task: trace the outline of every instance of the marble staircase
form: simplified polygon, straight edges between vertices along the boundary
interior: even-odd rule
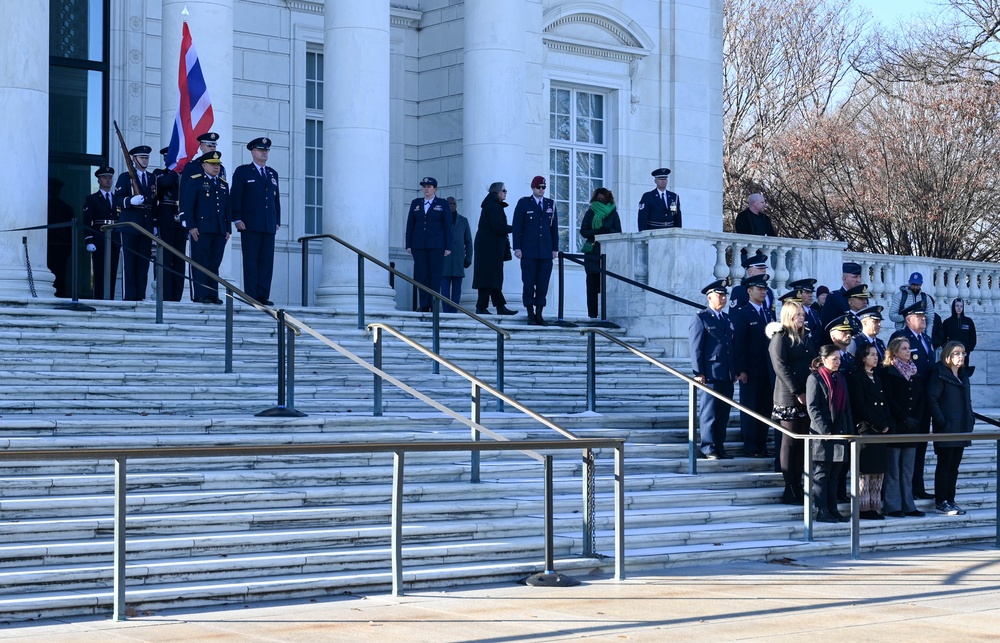
[[[237,346],[232,374],[223,373],[221,311],[190,304],[168,305],[165,325],[153,325],[151,304],[102,306],[95,314],[67,313],[42,304],[22,302],[0,307],[0,368],[7,382],[0,394],[0,450],[40,448],[206,446],[468,440],[468,428],[385,386],[384,417],[371,415],[371,375],[307,337],[296,344],[296,406],[310,415],[304,418],[256,418],[252,413],[275,404],[274,322],[245,309],[237,310]],[[133,459],[128,464],[128,604],[138,610],[385,590],[391,585],[389,562],[391,455],[368,453],[347,456],[283,456]],[[699,462],[699,476],[687,476],[686,388],[599,342],[599,413],[585,413],[585,343],[576,329],[527,327],[517,318],[503,321],[515,337],[507,343],[506,391],[578,435],[626,439],[626,571],[720,561],[850,552],[848,525],[818,525],[813,543],[803,542],[802,509],[780,504],[781,482],[768,461],[744,458]],[[0,460],[0,621],[110,612],[113,463],[109,461],[22,462]],[[538,463],[517,452],[483,452],[480,483],[472,484],[469,454],[413,453],[407,456],[404,514],[404,577],[407,589],[470,582],[514,580],[542,570],[542,470]],[[893,519],[863,525],[862,546],[887,549],[988,540],[995,536],[996,449],[983,442],[966,451],[958,502],[969,510],[966,516]],[[595,548],[605,557],[582,557],[582,468],[577,451],[555,453],[555,569],[580,578],[611,571],[613,544],[612,468],[609,453],[597,453]],[[385,369],[460,412],[468,413],[468,384],[454,375],[431,376],[429,365],[402,345],[386,341]],[[493,382],[495,337],[449,315],[442,333],[442,354]],[[352,315],[306,309],[295,314],[360,355],[370,355],[371,343]],[[510,439],[552,439],[552,432],[520,413],[485,412],[482,423]],[[428,344],[430,332],[425,316],[402,313],[379,317]],[[657,355],[657,348],[621,330],[619,336]],[[735,414],[730,438],[738,444]]]

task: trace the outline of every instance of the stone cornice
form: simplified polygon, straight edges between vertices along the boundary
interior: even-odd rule
[[[399,6],[390,5],[390,26],[403,28],[414,29],[418,27],[422,16],[422,12]],[[284,0],[286,7],[293,11],[296,11],[323,15],[325,4],[324,0]]]

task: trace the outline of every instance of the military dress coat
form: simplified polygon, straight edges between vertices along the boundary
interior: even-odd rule
[[[733,338],[734,329],[728,314],[717,315],[713,310],[706,308],[694,316],[689,327],[689,347],[692,369],[695,376],[704,376],[707,381],[719,381],[732,383],[735,379],[736,373],[734,365]]]
[[[552,260],[552,253],[559,250],[558,218],[555,201],[549,198],[542,198],[542,204],[540,208],[533,195],[520,198],[515,207],[512,226],[513,240],[513,250],[521,250],[522,258]]]
[[[246,232],[274,235],[281,223],[281,211],[278,173],[271,167],[265,167],[263,177],[256,164],[251,163],[238,166],[233,175],[230,189],[231,200],[232,221],[242,221],[246,228]],[[187,179],[182,177],[182,188]]]
[[[446,200],[439,197],[433,197],[426,213],[424,209],[425,199],[421,197],[411,201],[407,217],[404,248],[415,249],[450,249],[452,245],[451,209],[449,204]]]
[[[187,229],[197,228],[200,234],[212,234],[223,235],[232,233],[232,211],[230,193],[226,180],[218,176],[216,182],[204,174],[196,174],[183,184],[180,204],[181,220]]]
[[[678,228],[682,227],[681,203],[677,194],[668,190],[664,192],[667,204],[660,198],[658,190],[654,189],[643,194],[638,207],[638,231],[662,229],[674,227]]]
[[[503,269],[504,255],[510,249],[508,235],[513,228],[509,225],[504,209],[508,206],[506,202],[499,201],[488,194],[481,204],[481,214],[474,243],[475,247],[473,289],[503,289]]]

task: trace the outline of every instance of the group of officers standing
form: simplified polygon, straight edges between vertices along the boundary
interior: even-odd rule
[[[790,291],[776,298],[783,303],[780,317],[775,315],[775,293],[767,286],[767,257],[759,252],[742,260],[747,276],[729,293],[724,279],[703,288],[709,306],[692,317],[689,330],[690,354],[695,380],[731,400],[738,381],[741,405],[795,433],[852,434],[861,432],[914,434],[929,433],[933,417],[935,432],[955,433],[973,430],[967,356],[975,342],[973,333],[944,343],[940,364],[935,364],[935,346],[926,332],[927,302],[919,297],[899,310],[903,323],[886,344],[880,337],[883,306],[869,306],[871,296],[861,277],[862,267],[854,262],[843,263],[843,286],[828,296],[818,315],[814,299],[815,279],[801,279],[788,284]],[[954,503],[955,481],[965,442],[935,442],[938,459],[934,495],[925,489],[924,470],[927,442],[865,445],[860,463],[852,463],[845,445],[828,441],[812,443],[812,462],[817,521],[832,522],[847,520],[837,511],[837,503],[849,501],[847,473],[852,466],[859,466],[862,484],[862,518],[881,520],[882,501],[888,516],[922,516],[913,499],[935,499],[938,513],[953,515],[965,512]],[[741,412],[743,455],[755,458],[775,458],[775,469],[785,477],[785,503],[802,504],[803,445],[774,431],[775,452],[767,451],[768,425]],[[730,405],[703,390],[699,396],[702,457],[713,460],[730,458],[725,443]]]
[[[198,137],[200,155],[186,164],[180,173],[166,167],[148,171],[151,148],[142,144],[127,151],[133,171],[120,173],[113,188],[115,169],[101,166],[95,173],[100,188],[84,200],[83,222],[87,227],[85,244],[92,257],[95,299],[111,298],[104,290],[106,254],[111,254],[110,271],[106,278],[114,292],[120,254],[122,271],[121,300],[140,301],[146,298],[152,251],[152,240],[130,227],[115,229],[109,249],[101,226],[130,222],[157,236],[163,244],[184,254],[189,239],[191,260],[218,275],[226,245],[234,228],[241,233],[244,291],[262,304],[272,305],[270,294],[273,271],[275,236],[281,225],[278,173],[266,165],[271,141],[262,136],[247,143],[253,162],[238,166],[229,181],[218,150],[219,134],[210,131]],[[185,262],[171,252],[163,252],[163,301],[180,301],[184,292]],[[191,268],[191,301],[221,305],[217,282],[202,271]],[[167,147],[159,151],[166,161]]]
[[[554,261],[559,255],[559,220],[556,201],[546,195],[547,184],[544,176],[535,176],[530,183],[531,194],[518,199],[510,224],[505,214],[507,187],[501,182],[493,183],[481,205],[481,213],[474,245],[467,219],[458,214],[454,198],[444,200],[436,195],[438,183],[434,177],[424,177],[420,183],[424,197],[412,200],[406,213],[405,247],[414,261],[413,280],[428,289],[438,291],[450,301],[459,302],[464,270],[475,264],[473,286],[479,292],[476,314],[489,314],[488,306],[491,299],[499,315],[514,315],[518,312],[507,307],[503,292],[503,262],[516,258],[521,262],[522,298],[529,325],[547,325],[543,315]],[[585,246],[589,317],[596,318],[599,287],[597,262],[591,259],[601,252],[593,237],[622,230],[610,190],[598,187],[581,226],[581,234],[588,242]],[[638,228],[642,230],[682,227],[682,217],[679,195],[667,189],[670,168],[658,168],[652,172],[656,188],[643,194],[638,205]],[[416,304],[417,312],[431,312],[432,294],[420,289]],[[601,211],[597,216],[605,225],[591,226],[596,209]],[[446,302],[443,307],[444,312],[455,312],[455,308]]]

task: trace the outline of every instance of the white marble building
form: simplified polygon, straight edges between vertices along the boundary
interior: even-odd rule
[[[91,73],[104,74],[103,111],[93,105],[101,83],[90,82],[86,125],[93,139],[81,153],[77,182],[68,181],[66,200],[78,208],[83,195],[96,189],[91,169],[102,158],[122,168],[110,121],[122,123],[128,145],[148,144],[155,150],[167,144],[177,103],[177,66],[182,22],[187,20],[205,73],[227,167],[250,161],[244,143],[261,134],[274,140],[269,162],[280,175],[284,225],[278,235],[274,297],[278,304],[299,304],[302,275],[299,236],[320,232],[332,233],[385,261],[408,265],[402,247],[406,204],[419,193],[418,179],[429,174],[440,181],[439,196],[455,196],[475,231],[481,200],[492,180],[506,181],[512,201],[527,193],[531,176],[544,174],[563,213],[564,250],[577,251],[579,221],[592,188],[603,184],[614,191],[626,232],[636,230],[636,203],[652,183],[650,170],[664,165],[673,168],[670,187],[682,197],[685,228],[721,231],[722,83],[722,0],[409,0],[120,0],[46,0],[40,3],[4,3],[0,30],[2,137],[22,168],[54,167],[67,161],[50,149],[50,107],[64,104],[64,95],[50,95],[48,84],[68,74],[48,61],[64,56],[56,29],[90,33]],[[355,257],[328,243],[314,245],[308,289],[313,305],[355,306]],[[45,223],[45,172],[3,173],[0,225],[4,230]],[[26,297],[28,290],[21,233],[0,235],[0,286],[5,293]],[[51,276],[44,271],[44,233],[27,233],[36,286],[42,295],[51,294]],[[386,278],[369,267],[367,286],[371,306],[394,306]],[[572,267],[566,284],[568,310],[584,311],[582,268]],[[241,283],[238,234],[228,249],[222,272]],[[515,260],[509,266],[505,290],[512,303],[519,304],[520,281]],[[42,37],[51,18],[51,40]]]

